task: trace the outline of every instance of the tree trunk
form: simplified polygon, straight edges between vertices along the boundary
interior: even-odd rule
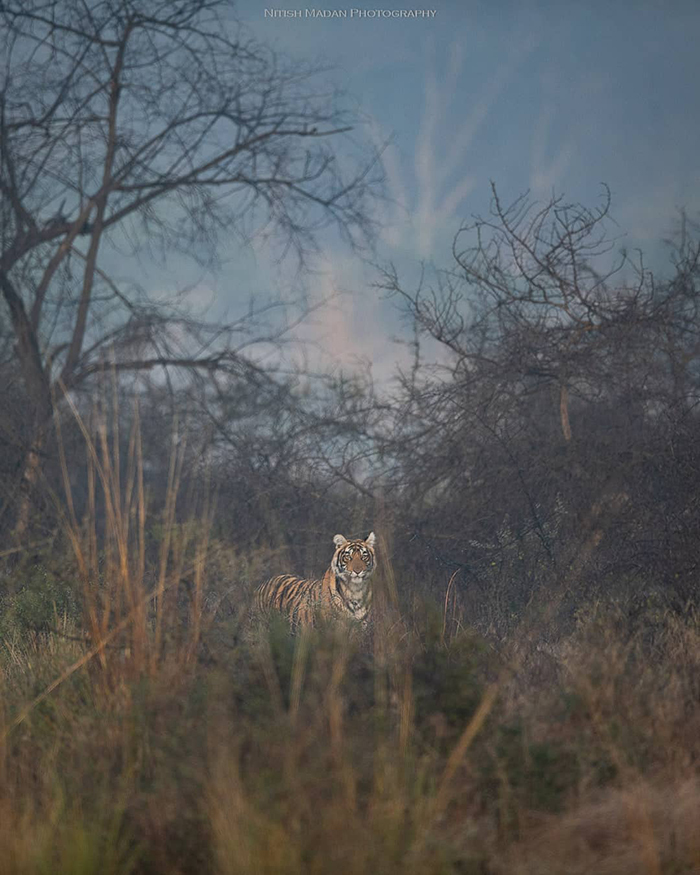
[[[38,486],[42,475],[43,461],[51,432],[53,413],[53,405],[49,402],[45,403],[47,394],[34,409],[32,433],[21,464],[21,471],[14,493],[14,525],[11,532],[11,538],[18,547],[24,546],[31,532],[32,512],[35,507]]]
[[[13,261],[8,258],[6,265],[0,263],[0,288],[8,308],[16,340],[15,349],[27,392],[27,403],[33,407],[33,436],[25,456],[18,492],[16,516],[12,536],[19,546],[26,539],[35,490],[41,471],[41,457],[46,441],[53,411],[50,377],[50,366],[44,366],[37,332],[28,316],[21,296],[15,288],[7,272]]]
[[[36,493],[36,488],[41,472],[41,456],[46,443],[47,427],[38,428],[35,438],[26,453],[22,474],[22,478],[19,485],[15,523],[12,533],[12,539],[21,547],[26,541],[30,525],[31,513]]]
[[[569,406],[568,389],[565,383],[562,383],[560,387],[560,416],[562,431],[565,441],[570,442],[572,437],[569,416]]]

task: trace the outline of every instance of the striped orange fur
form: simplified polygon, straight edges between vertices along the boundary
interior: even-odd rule
[[[372,531],[366,539],[348,539],[339,534],[332,539],[336,548],[330,566],[321,579],[303,579],[290,575],[278,575],[259,587],[256,594],[256,608],[263,616],[277,610],[287,616],[293,628],[303,625],[313,625],[319,618],[328,619],[343,617],[367,624],[371,607],[372,591],[370,579],[376,567],[375,536]]]

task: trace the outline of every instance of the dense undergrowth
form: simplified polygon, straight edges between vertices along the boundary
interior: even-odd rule
[[[381,596],[372,636],[326,627],[292,638],[282,622],[266,630],[246,630],[242,598],[206,602],[184,587],[173,596],[155,652],[158,612],[149,601],[140,642],[124,630],[86,660],[95,641],[85,617],[85,597],[64,563],[53,573],[46,567],[14,571],[24,582],[4,604],[0,658],[2,689],[0,768],[0,867],[3,873],[391,873],[695,872],[700,868],[697,813],[700,808],[700,624],[692,612],[683,617],[651,609],[632,624],[621,605],[601,604],[580,618],[572,635],[547,648],[527,631],[497,648],[471,631],[465,620],[428,601],[398,608]],[[113,593],[109,614],[104,637],[116,626]],[[391,581],[379,574],[377,592],[391,594]]]
[[[88,434],[87,513],[77,519],[66,465],[62,534],[48,553],[24,556],[4,572],[0,610],[0,874],[5,875],[134,875],[291,873],[524,873],[687,873],[700,871],[700,620],[691,607],[672,611],[649,597],[632,605],[613,593],[569,614],[566,624],[552,622],[599,540],[591,536],[523,610],[508,635],[498,637],[475,630],[453,576],[445,579],[439,603],[433,594],[441,581],[395,572],[390,525],[380,525],[373,624],[369,633],[342,626],[320,627],[292,637],[282,618],[265,629],[250,625],[249,593],[281,560],[272,547],[240,551],[213,536],[214,505],[206,496],[187,520],[177,516],[182,460],[174,454],[164,509],[158,516],[148,511],[136,420],[127,456],[117,463],[105,431],[94,440]]]

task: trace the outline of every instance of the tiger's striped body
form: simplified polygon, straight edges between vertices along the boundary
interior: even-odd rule
[[[333,538],[336,549],[330,566],[321,579],[303,579],[289,575],[280,575],[271,579],[258,588],[256,595],[256,608],[260,614],[267,615],[272,611],[279,611],[287,616],[293,628],[303,625],[313,625],[319,619],[327,620],[340,618],[353,619],[366,625],[369,618],[372,594],[370,579],[376,564],[374,532],[365,539],[347,540],[343,535],[337,535]]]

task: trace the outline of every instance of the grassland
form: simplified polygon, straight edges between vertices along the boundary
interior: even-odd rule
[[[211,536],[214,508],[204,502],[196,521],[177,522],[178,460],[174,459],[167,504],[155,521],[147,509],[136,439],[122,472],[110,459],[109,445],[91,445],[87,515],[77,520],[67,482],[63,534],[49,554],[26,556],[5,574],[0,619],[0,874],[115,875],[354,873],[541,875],[548,873],[628,873],[634,875],[700,872],[700,621],[692,609],[672,613],[650,602],[634,616],[614,598],[586,606],[564,636],[546,643],[540,634],[547,607],[525,614],[514,634],[498,643],[476,634],[448,579],[439,603],[407,574],[396,580],[386,529],[376,583],[376,613],[371,635],[338,627],[320,628],[292,637],[283,622],[251,629],[246,608],[251,586],[271,570],[272,556],[261,547],[239,555]]]
[[[369,637],[330,627],[292,638],[283,624],[246,634],[244,610],[198,603],[196,590],[175,594],[168,577],[158,607],[147,597],[120,618],[114,603],[130,600],[124,578],[108,600],[109,579],[87,609],[85,598],[45,571],[5,603],[1,641],[2,709],[0,720],[0,870],[4,873],[361,873],[675,873],[700,871],[700,624],[691,612],[685,618],[651,610],[634,624],[615,604],[598,604],[567,639],[547,649],[524,634],[518,647],[495,648],[470,630],[465,618],[447,617],[436,605],[416,600],[407,611],[392,609],[388,598]],[[385,574],[376,585],[392,590]]]

